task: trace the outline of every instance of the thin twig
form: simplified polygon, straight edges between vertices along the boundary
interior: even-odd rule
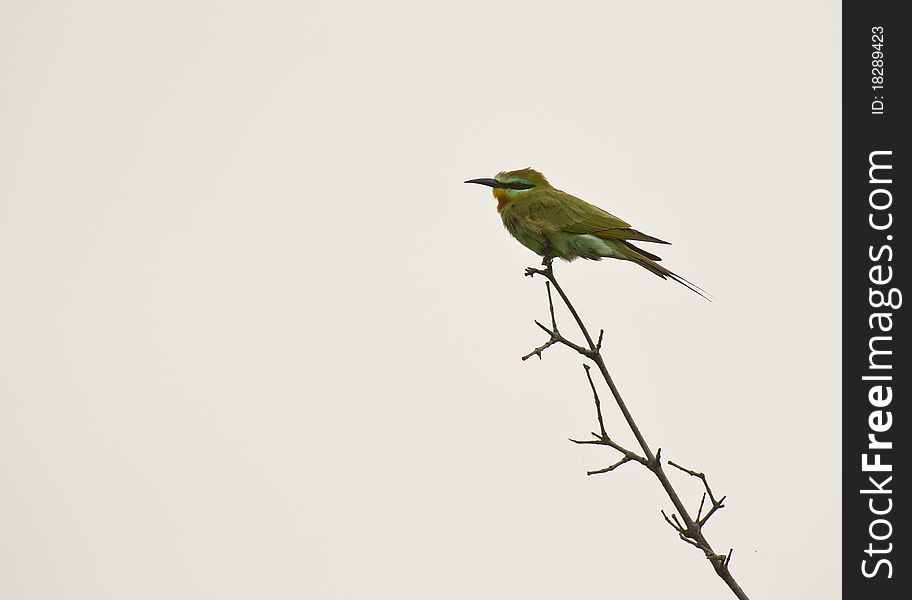
[[[551,318],[551,330],[549,330],[536,321],[534,322],[541,328],[550,333],[550,339],[544,344],[536,348],[528,354],[522,357],[523,362],[535,354],[541,360],[543,351],[559,341],[558,329],[554,309],[553,301],[551,291],[550,282],[546,282],[546,287],[549,305],[549,310]]]
[[[585,364],[583,366],[594,397],[595,406],[596,406],[597,417],[600,428],[601,438],[607,438],[607,435],[601,410],[601,405],[599,396],[596,388],[591,376],[589,365]]]
[[[618,444],[608,437],[601,438],[597,433],[593,432],[591,434],[596,438],[592,440],[580,440],[570,439],[571,442],[582,445],[601,445],[608,446],[618,451],[626,458],[640,463],[647,467],[648,463],[648,460],[632,451],[629,450]]]
[[[707,478],[704,473],[691,470],[684,467],[674,462],[669,460],[668,464],[675,467],[689,475],[700,479],[703,483],[705,490],[696,521],[701,528],[716,511],[724,507],[725,496],[717,500],[714,495],[709,485]],[[711,506],[706,515],[700,518],[703,506],[707,493],[710,500]]]
[[[635,460],[630,456],[624,455],[620,460],[606,468],[590,471],[586,471],[588,476],[609,472],[630,461]]]

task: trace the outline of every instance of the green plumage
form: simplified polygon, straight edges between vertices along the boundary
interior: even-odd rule
[[[629,223],[581,199],[554,188],[542,174],[532,169],[500,172],[494,179],[471,180],[466,183],[478,183],[492,187],[504,226],[515,239],[538,255],[548,258],[561,258],[569,261],[578,258],[593,260],[612,258],[634,262],[660,277],[677,281],[705,298],[706,296],[700,288],[657,263],[661,258],[636,246],[631,242],[669,243],[631,228]]]

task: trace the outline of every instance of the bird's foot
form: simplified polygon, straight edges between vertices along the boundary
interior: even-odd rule
[[[525,276],[530,277],[534,277],[534,275],[540,275],[548,277],[551,272],[552,274],[552,264],[554,257],[552,256],[545,256],[542,261],[543,269],[531,267],[526,267]]]

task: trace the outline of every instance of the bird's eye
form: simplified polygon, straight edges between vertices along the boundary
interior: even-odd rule
[[[533,185],[516,181],[518,182],[510,182],[505,185],[508,189],[519,190],[525,190],[530,189],[534,187]]]

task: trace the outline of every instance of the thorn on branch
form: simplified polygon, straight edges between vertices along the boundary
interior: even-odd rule
[[[669,460],[668,464],[688,474],[701,480],[705,489],[703,500],[701,503],[696,522],[698,529],[702,527],[716,511],[724,507],[724,502],[727,496],[723,496],[717,500],[712,491],[705,474],[688,469],[674,462]],[[706,514],[701,517],[705,499],[708,494],[711,505]]]
[[[550,329],[542,324],[537,320],[532,321],[541,329],[545,332],[549,334],[556,342],[559,332],[555,329]]]
[[[663,509],[661,513],[666,522],[677,532],[680,539],[702,550],[709,555],[713,554],[708,549],[708,547],[702,539],[697,537],[693,530],[683,526],[678,518],[676,513],[672,513],[670,519]]]
[[[675,513],[672,513],[675,518],[675,522],[672,521],[665,512],[663,508],[660,512],[667,523],[680,534],[684,531],[679,524],[676,524],[677,521]]]
[[[542,353],[551,346],[560,341],[554,332],[550,332],[550,338],[542,345],[537,347],[532,351],[522,357],[523,362],[533,356],[537,356],[541,361],[542,357]],[[537,321],[534,322],[545,331],[549,330],[546,328]]]
[[[662,449],[658,448],[656,453],[651,461],[647,461],[646,466],[652,471],[657,474],[661,467],[661,457]]]

